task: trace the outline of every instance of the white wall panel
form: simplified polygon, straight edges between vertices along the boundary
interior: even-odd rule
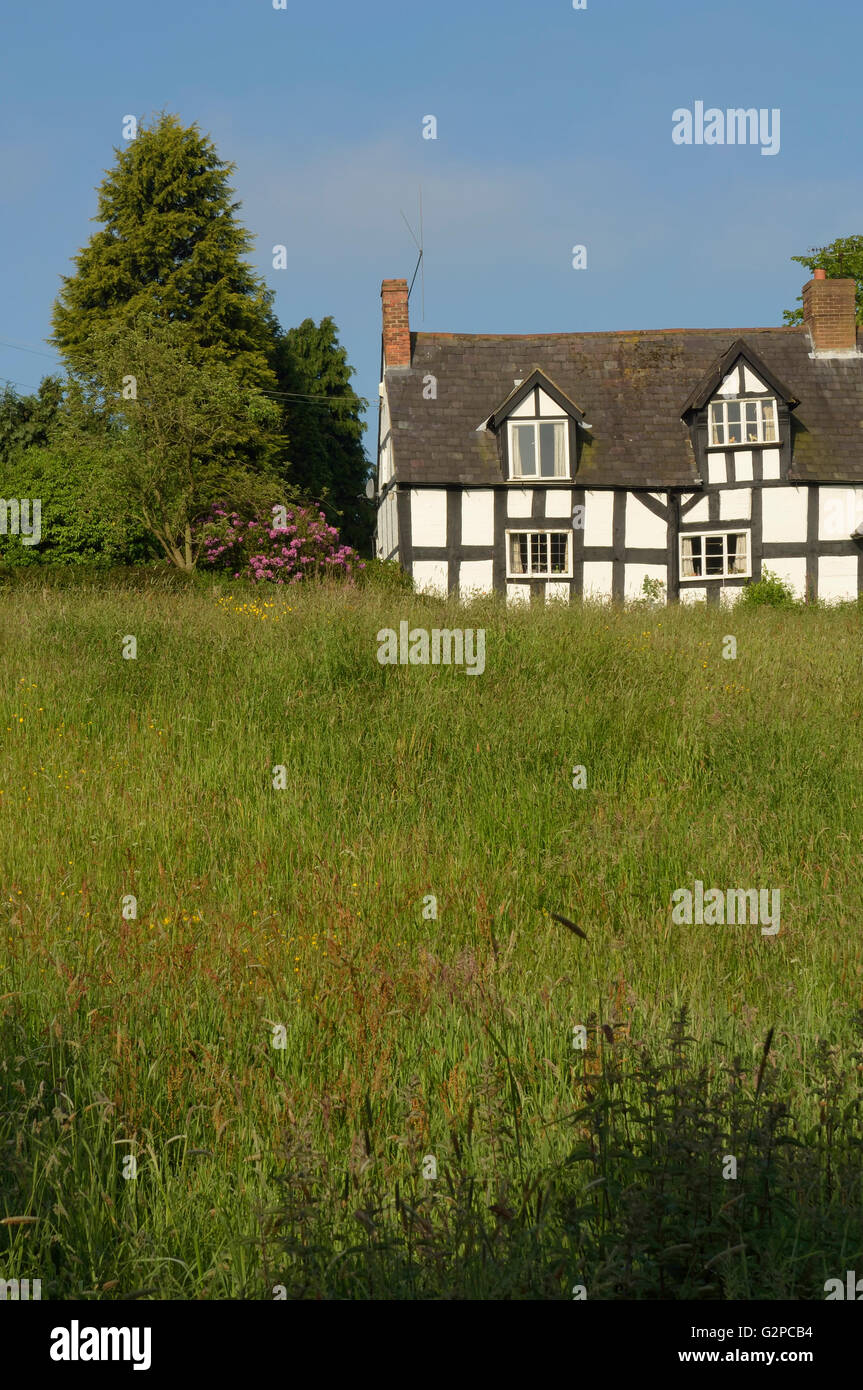
[[[808,495],[807,489],[802,487],[780,487],[762,490],[762,538],[764,542],[804,542],[806,538]],[[772,561],[767,561],[768,568],[776,569]]]
[[[613,546],[613,514],[614,496],[613,492],[587,491],[585,495],[585,546]]]
[[[444,547],[447,543],[447,492],[443,489],[410,489],[412,547]]]
[[[446,596],[448,583],[448,566],[446,561],[432,560],[413,560],[412,573],[416,588],[421,592]]]
[[[462,544],[467,545],[494,545],[494,493],[490,490],[463,490],[462,495]]]
[[[633,493],[628,493],[626,499],[626,542],[627,547],[653,548],[665,547],[667,540],[667,522],[650,510]]]

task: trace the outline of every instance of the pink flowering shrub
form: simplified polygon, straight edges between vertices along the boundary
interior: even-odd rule
[[[278,525],[278,507],[273,508],[273,517],[244,518],[221,507],[214,507],[203,525],[204,539],[200,560],[202,565],[228,570],[234,577],[285,584],[299,582],[304,578],[329,574],[349,578],[366,566],[352,547],[339,544],[337,529],[327,524],[324,512],[291,504],[286,509],[286,525]]]

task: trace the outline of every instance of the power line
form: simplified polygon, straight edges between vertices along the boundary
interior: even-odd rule
[[[0,377],[0,380],[8,384],[24,387],[25,390],[38,391],[38,387],[31,384],[25,383],[4,377]]]
[[[52,358],[57,361],[62,360],[58,354],[45,352],[32,346],[10,340],[0,339],[0,345],[43,356]]]

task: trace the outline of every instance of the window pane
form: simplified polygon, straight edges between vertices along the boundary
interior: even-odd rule
[[[729,536],[729,572],[733,574],[745,573],[747,568],[747,537],[744,533],[736,536]]]
[[[763,439],[768,442],[773,442],[776,438],[775,406],[773,401],[764,402],[763,409]]]
[[[551,573],[565,573],[568,568],[567,561],[568,537],[567,533],[555,533],[550,536],[551,556]]]
[[[547,538],[544,533],[531,533],[530,537],[531,549],[531,561],[530,572],[534,574],[547,572],[548,567],[547,558]]]
[[[711,426],[710,435],[712,444],[723,444],[725,441],[725,435],[721,404],[713,404],[711,407]]]
[[[531,424],[518,424],[513,426],[512,434],[513,444],[513,473],[517,476],[536,476],[535,435],[535,426]]]
[[[700,577],[702,572],[701,567],[701,540],[699,536],[682,538],[683,577]]]
[[[554,466],[556,462],[556,442],[563,434],[563,425],[556,424],[548,420],[543,420],[539,428],[539,471],[543,478],[549,478],[560,477]]]
[[[558,422],[543,422],[539,424],[540,446],[540,467],[541,477],[565,477],[565,424]]]
[[[510,537],[511,552],[510,557],[510,568],[512,574],[526,574],[528,551],[526,534],[517,534]]]
[[[721,575],[724,570],[723,560],[724,552],[724,536],[706,536],[705,541],[706,575]]]
[[[740,402],[728,402],[727,409],[728,431],[728,437],[727,442],[731,444],[742,442],[742,434],[740,421],[741,417],[741,409]]]

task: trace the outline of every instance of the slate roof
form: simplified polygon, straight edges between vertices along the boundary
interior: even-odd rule
[[[791,414],[795,422],[791,476],[799,481],[863,483],[863,357],[811,359],[809,331],[801,325],[779,328],[644,331],[542,335],[471,335],[412,332],[412,366],[386,370],[396,479],[401,483],[456,483],[474,487],[502,481],[496,436],[477,429],[512,391],[514,379],[540,367],[583,411],[593,428],[581,454],[577,478],[583,486],[671,487],[697,486],[698,472],[687,426],[679,416],[707,374],[738,338],[744,341],[799,402]],[[437,379],[437,399],[423,399],[423,377],[430,373]],[[858,348],[863,349],[863,329],[858,329]]]

